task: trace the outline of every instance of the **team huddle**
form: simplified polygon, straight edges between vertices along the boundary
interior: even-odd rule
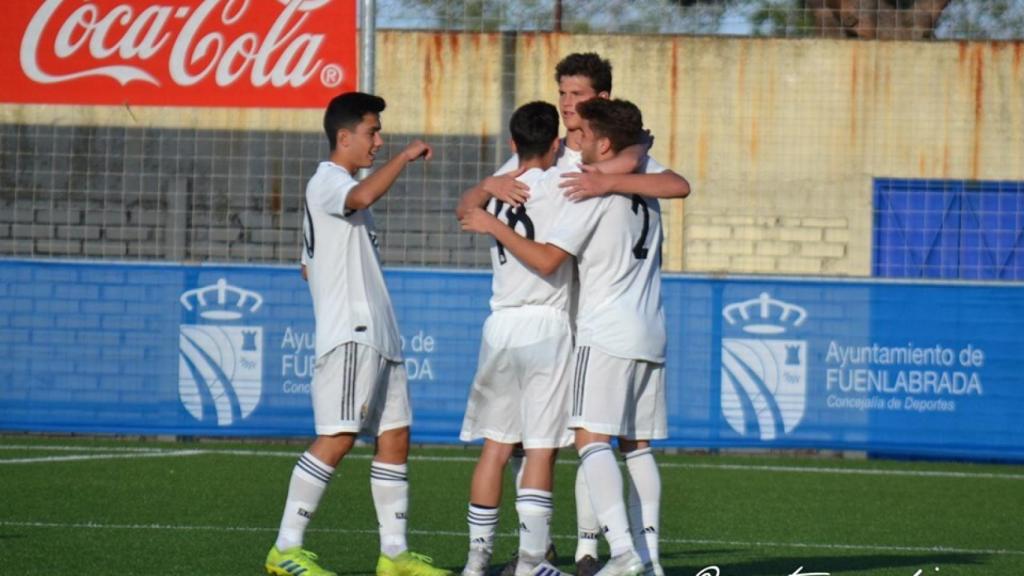
[[[484,443],[471,483],[468,511],[469,549],[462,576],[486,576],[491,563],[504,471],[510,461],[517,465],[516,510],[519,520],[519,553],[503,572],[511,576],[556,576],[550,532],[554,464],[558,449],[575,444],[580,458],[576,481],[578,539],[575,560],[577,576],[663,575],[658,556],[660,477],[649,442],[667,437],[664,377],[666,331],[660,293],[662,225],[659,198],[682,198],[690,193],[688,182],[646,155],[651,142],[638,109],[630,102],[611,99],[611,65],[594,53],[568,55],[556,68],[560,106],[535,101],[518,108],[508,122],[515,155],[493,175],[463,194],[456,212],[463,230],[492,236],[492,296],[460,438]],[[371,166],[381,145],[382,98],[355,92],[335,97],[327,107],[323,123],[332,153],[307,184],[302,267],[311,291],[316,321],[316,363],[312,396],[317,437],[293,469],[278,537],[264,564],[269,575],[332,576],[303,545],[303,535],[335,470],[361,433],[377,438],[369,482],[381,532],[377,576],[441,576],[447,574],[427,557],[409,550],[406,541],[410,407],[399,333],[378,258],[370,206],[385,194],[409,162],[432,157],[431,146],[416,140],[360,182],[353,174]],[[623,499],[624,479],[612,450],[614,437],[628,469],[629,499]],[[612,557],[599,567],[597,546],[603,534]],[[559,115],[567,134],[559,139]]]

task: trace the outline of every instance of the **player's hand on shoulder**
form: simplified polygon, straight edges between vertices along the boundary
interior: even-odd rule
[[[610,178],[603,174],[595,167],[581,164],[578,172],[571,172],[563,174],[559,186],[563,191],[563,195],[571,201],[576,202],[590,198],[607,195],[612,192]]]
[[[489,234],[490,228],[497,221],[495,217],[482,208],[474,207],[467,211],[460,220],[461,230],[482,234]]]
[[[527,201],[529,197],[529,186],[516,179],[527,170],[521,167],[511,172],[498,176],[493,176],[486,178],[483,182],[483,188],[493,197],[498,200],[514,207],[517,207]]]
[[[408,144],[402,152],[410,163],[421,158],[428,161],[432,156],[432,150],[431,146],[422,140],[416,139]]]

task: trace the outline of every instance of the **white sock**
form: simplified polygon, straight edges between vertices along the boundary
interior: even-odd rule
[[[646,563],[659,563],[659,522],[661,483],[659,471],[650,447],[626,455],[625,459],[631,480],[630,487],[629,515],[633,531],[634,542],[641,559]]]
[[[611,447],[608,443],[595,442],[587,445],[580,452],[580,459],[595,512],[602,526],[602,531],[609,544],[611,555],[615,557],[633,550],[633,546],[625,504],[623,500],[623,479]]]
[[[544,560],[549,542],[550,524],[553,508],[551,491],[524,488],[519,490],[516,502],[516,509],[519,519],[519,559],[516,574],[527,574],[540,563]]]
[[[470,547],[485,550],[489,555],[493,550],[493,544],[499,519],[499,507],[484,507],[469,503],[467,517],[470,539]]]
[[[390,464],[373,461],[371,465],[370,481],[372,495],[379,523],[381,553],[393,558],[407,550],[406,532],[408,505],[407,464]]]
[[[590,556],[596,560],[598,556],[598,543],[601,531],[598,519],[594,512],[582,467],[578,465],[575,485],[576,515],[578,535],[575,556],[575,562],[579,561],[585,556]]]
[[[318,505],[335,469],[318,460],[307,451],[300,458],[294,467],[290,482],[284,511],[275,545],[280,551],[302,545],[304,532]]]

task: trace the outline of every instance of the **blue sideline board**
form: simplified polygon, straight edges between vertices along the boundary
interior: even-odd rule
[[[692,448],[816,448],[931,457],[1024,460],[1024,290],[1021,285],[767,278],[716,278],[666,274],[662,289],[669,331],[667,394],[670,438],[659,445]],[[0,430],[16,431],[224,436],[313,436],[309,391],[314,362],[312,309],[308,290],[294,267],[101,263],[0,259]],[[416,442],[456,443],[489,299],[490,275],[486,272],[391,268],[385,272],[402,331],[414,411],[413,437]]]

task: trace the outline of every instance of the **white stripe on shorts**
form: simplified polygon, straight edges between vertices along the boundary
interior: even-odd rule
[[[344,367],[343,384],[341,397],[340,416],[343,421],[355,420],[354,407],[354,400],[357,370],[357,355],[358,349],[355,342],[349,342],[344,345]]]

